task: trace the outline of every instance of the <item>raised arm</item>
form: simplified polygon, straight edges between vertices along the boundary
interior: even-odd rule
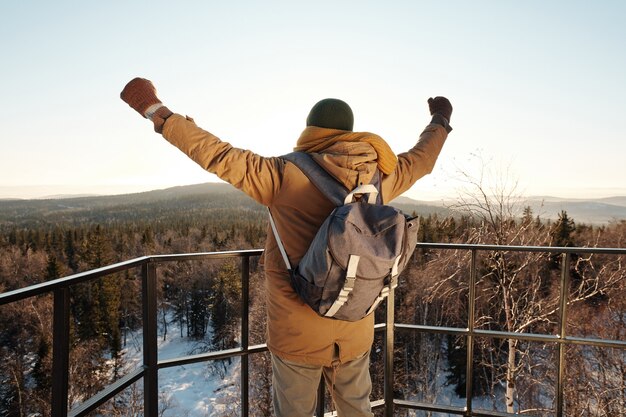
[[[444,97],[436,97],[428,100],[429,108],[432,118],[431,122],[420,135],[419,140],[409,151],[398,155],[398,162],[395,170],[383,179],[383,195],[386,202],[393,200],[411,187],[420,178],[432,172],[433,168],[448,135],[452,129],[449,124],[452,111],[452,107],[448,99]]]
[[[222,141],[214,135],[198,127],[191,118],[175,114],[165,107],[156,94],[156,90],[150,81],[142,78],[135,78],[128,83],[121,94],[121,98],[144,117],[149,119],[153,122],[155,131],[162,134],[164,138],[179,149],[206,170],[243,191],[261,204],[269,205],[280,187],[284,163],[280,158],[266,158],[248,150],[238,149],[226,142]]]

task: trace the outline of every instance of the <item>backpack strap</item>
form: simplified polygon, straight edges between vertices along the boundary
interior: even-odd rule
[[[338,207],[351,202],[355,194],[368,194],[368,202],[371,204],[375,203],[382,204],[382,196],[380,192],[381,186],[380,187],[381,180],[380,171],[376,171],[371,183],[367,185],[361,185],[351,192],[347,189],[319,165],[313,159],[310,155],[304,152],[293,152],[282,156],[282,158],[292,163],[305,174],[311,183],[331,201],[334,205]],[[269,207],[268,211],[271,227],[281,254],[288,270],[292,272],[292,267],[285,249],[279,234]],[[335,312],[340,308],[342,304],[334,307]],[[355,271],[358,263],[358,257],[355,265]],[[349,289],[348,294],[353,289]]]
[[[347,201],[347,197],[353,194],[319,165],[314,160],[308,153],[302,152],[293,152],[282,156],[282,158],[292,163],[302,171],[312,184],[336,206],[343,206]],[[375,203],[382,204],[382,196],[380,192],[381,186],[381,175],[377,169],[371,183],[378,192]]]
[[[392,289],[396,288],[398,284],[399,267],[399,263],[401,256],[398,256],[395,261],[390,274],[391,275],[391,279],[389,284],[384,286],[381,290],[375,301],[366,313],[366,316],[372,313],[383,300],[388,296]]]
[[[354,288],[356,280],[356,274],[360,256],[356,255],[350,255],[347,268],[345,282],[336,299],[327,312],[326,311],[325,317],[333,317],[343,305],[348,301],[348,297]]]
[[[340,206],[344,204],[344,200],[351,194],[338,182],[329,174],[324,170],[307,154],[303,152],[294,152],[283,156],[284,159],[291,162],[298,167],[317,188],[336,206]],[[292,267],[276,226],[269,207],[268,211],[270,223],[277,244],[280,252],[288,271],[292,272]]]
[[[347,189],[316,163],[310,155],[304,152],[292,152],[281,157],[292,163],[302,171],[312,184],[336,206],[340,206],[344,204],[344,200],[349,193]]]
[[[287,254],[279,234],[269,207],[267,207],[270,223],[277,245],[285,263],[287,269],[291,275],[292,268]]]

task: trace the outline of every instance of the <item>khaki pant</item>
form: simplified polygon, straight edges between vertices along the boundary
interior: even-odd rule
[[[326,367],[302,364],[284,360],[272,354],[273,383],[273,400],[274,410],[277,417],[312,417],[315,412],[318,388],[322,374],[324,375],[327,385],[331,390],[338,417],[373,417],[369,398],[371,391],[371,380],[369,370],[369,351],[363,356],[345,364],[340,364],[335,367]]]

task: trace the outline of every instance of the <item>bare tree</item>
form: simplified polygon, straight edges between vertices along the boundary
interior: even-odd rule
[[[545,253],[524,253],[502,250],[487,253],[480,261],[477,291],[475,326],[483,328],[517,333],[532,332],[553,333],[557,322],[559,309],[558,296],[558,283],[559,269],[551,268]],[[483,163],[479,174],[474,176],[462,171],[461,176],[466,186],[460,193],[458,201],[452,208],[459,210],[475,220],[476,227],[470,229],[466,239],[469,243],[529,246],[549,246],[554,240],[550,229],[538,221],[533,221],[532,212],[529,207],[524,207],[524,200],[517,191],[518,182],[511,178],[508,168],[504,173],[489,171],[488,164]],[[545,379],[547,372],[546,365],[535,360],[542,355],[537,350],[515,339],[507,339],[503,347],[485,340],[487,352],[482,356],[483,366],[492,368],[494,388],[504,380],[506,411],[513,414],[517,400],[519,413],[529,412],[522,407],[521,398],[534,391],[532,386],[541,383],[537,373],[541,368]],[[611,259],[598,255],[572,256],[573,264],[569,272],[572,279],[567,302],[568,309],[622,288],[625,275],[621,257]],[[449,298],[454,289],[450,282],[455,280],[454,269],[438,267],[447,272],[434,289],[442,297]],[[505,355],[504,365],[494,365],[500,355]],[[526,381],[523,388],[526,394],[522,395],[518,381]],[[534,406],[532,411],[542,411]]]
[[[540,269],[544,263],[544,254],[497,251],[487,254],[481,261],[481,273],[477,285],[477,307],[476,326],[519,333],[526,332],[539,325],[554,325],[558,306],[558,298],[545,296],[550,290],[550,284],[541,279]],[[475,220],[476,226],[467,236],[468,242],[479,244],[514,245],[547,245],[549,238],[544,229],[531,220],[531,211],[523,207],[523,199],[518,191],[518,181],[513,178],[508,168],[502,173],[492,172],[483,160],[478,176],[474,176],[464,171],[459,172],[466,187],[461,189],[458,201],[452,208],[462,212]],[[493,385],[504,379],[506,411],[513,414],[515,407],[518,374],[524,372],[520,357],[529,355],[515,339],[508,339],[503,350],[497,349],[493,354],[506,354],[502,378],[499,373],[500,366],[495,368]],[[492,361],[486,356],[486,361]]]

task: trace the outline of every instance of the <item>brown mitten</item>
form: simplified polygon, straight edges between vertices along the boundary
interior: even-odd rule
[[[149,80],[141,78],[133,78],[124,88],[120,95],[121,99],[143,116],[146,118],[151,118],[152,114],[160,107],[162,106],[162,102],[156,97],[156,90],[153,84]]]
[[[447,119],[448,123],[450,120],[453,108],[450,102],[446,97],[438,96],[433,99],[432,97],[428,99],[429,108],[431,115],[439,114]]]

